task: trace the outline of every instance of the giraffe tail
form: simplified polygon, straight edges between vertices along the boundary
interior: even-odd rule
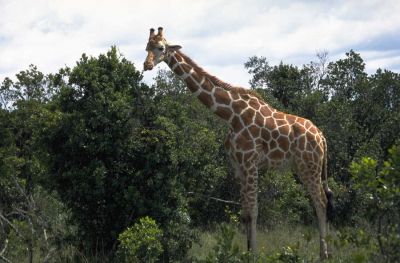
[[[329,187],[328,186],[328,177],[327,172],[328,174],[327,167],[327,155],[328,157],[327,150],[327,144],[325,139],[323,140],[324,148],[324,152],[323,167],[321,176],[324,192],[327,198],[327,206],[326,208],[327,220],[332,222],[333,220],[334,212],[334,208],[333,201],[334,197],[333,193]]]

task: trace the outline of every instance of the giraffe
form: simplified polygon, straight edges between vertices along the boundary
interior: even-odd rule
[[[327,177],[327,143],[322,133],[310,120],[281,112],[267,104],[257,93],[248,89],[233,86],[208,73],[180,50],[182,46],[169,44],[164,37],[163,28],[159,27],[156,35],[154,29],[150,29],[150,36],[146,47],[147,55],[144,64],[143,71],[151,70],[159,63],[164,61],[176,75],[185,81],[189,90],[208,108],[222,119],[227,122],[229,129],[224,145],[240,185],[242,211],[241,216],[246,229],[248,250],[256,251],[256,228],[258,212],[258,172],[262,169],[280,169],[284,167],[289,167],[298,175],[311,197],[317,214],[320,237],[320,258],[325,260],[328,256],[328,250],[326,241],[327,229],[327,215],[332,207],[332,191],[328,188]]]

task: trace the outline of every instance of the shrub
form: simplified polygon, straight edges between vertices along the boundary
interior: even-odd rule
[[[363,198],[359,204],[363,209],[365,218],[370,221],[375,231],[376,241],[379,247],[380,254],[379,257],[386,262],[398,262],[400,255],[398,248],[400,244],[400,214],[398,208],[400,204],[400,146],[394,146],[389,151],[389,159],[383,163],[383,167],[379,167],[378,162],[371,158],[362,158],[361,161],[352,163],[350,170],[353,177],[354,187]]]
[[[310,224],[315,218],[315,211],[310,203],[309,194],[305,191],[304,186],[299,182],[295,180],[298,179],[289,172],[280,172],[270,171],[260,175],[259,182],[259,217],[258,215],[259,224],[269,228],[271,228],[284,222],[295,224],[299,223]]]
[[[147,216],[140,219],[139,222],[128,228],[119,235],[118,240],[120,243],[117,253],[118,257],[121,262],[156,262],[156,261],[163,251],[161,240],[163,234],[154,220]]]

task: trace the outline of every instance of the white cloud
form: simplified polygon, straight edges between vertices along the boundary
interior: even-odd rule
[[[365,61],[369,61],[366,65],[366,70],[371,74],[375,73],[375,72],[378,68],[385,69],[390,69],[399,71],[400,69],[400,49],[396,51],[390,51],[376,52],[372,51],[368,52],[363,52],[362,51],[361,56]]]
[[[374,50],[366,45],[360,50],[356,49],[362,43],[370,43],[389,34],[400,35],[400,2],[396,1],[323,1],[257,1],[187,1],[183,0],[163,1],[100,1],[24,0],[0,1],[0,81],[6,76],[12,76],[32,63],[45,73],[54,72],[65,65],[73,66],[83,53],[95,56],[106,51],[112,45],[117,45],[123,54],[141,70],[143,61],[146,55],[144,48],[147,40],[149,27],[164,26],[168,40],[182,45],[185,52],[205,68],[229,82],[247,86],[249,76],[242,64],[252,55],[266,56],[273,64],[282,60],[287,63],[306,64],[313,58],[316,51],[327,50],[335,57],[353,48],[361,52],[362,56],[368,52],[375,52],[374,57],[366,56],[367,68],[371,70],[376,67],[388,67],[388,69],[399,69],[398,56],[390,57],[384,51]],[[153,73],[146,73],[145,80],[150,84]]]

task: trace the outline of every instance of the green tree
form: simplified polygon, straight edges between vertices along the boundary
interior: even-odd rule
[[[72,70],[66,70],[66,82],[62,83],[60,93],[57,99],[62,115],[59,121],[48,134],[48,148],[51,158],[50,163],[51,167],[50,174],[47,180],[47,187],[56,190],[66,204],[71,210],[73,220],[78,224],[80,231],[80,239],[86,242],[87,248],[95,253],[106,253],[113,247],[118,233],[126,226],[128,221],[136,217],[138,213],[129,203],[133,195],[139,195],[134,183],[137,170],[134,166],[135,162],[136,148],[140,120],[134,117],[138,112],[139,105],[134,101],[141,99],[134,94],[143,88],[143,94],[147,89],[140,82],[141,77],[132,64],[125,59],[120,57],[115,47],[105,55],[101,55],[97,58],[89,58],[85,54]]]
[[[400,204],[400,146],[394,146],[389,151],[389,159],[383,163],[383,167],[379,167],[377,161],[371,158],[366,157],[357,162],[353,162],[351,166],[351,172],[353,176],[354,188],[359,191],[363,197],[362,202],[358,203],[367,219],[371,222],[374,229],[377,244],[378,244],[381,259],[386,262],[397,262],[400,256],[398,248],[400,244],[400,214],[398,208]]]
[[[400,130],[398,123],[400,120],[400,74],[385,70],[378,69],[376,73],[369,77],[370,89],[364,93],[362,98],[360,98],[359,103],[365,102],[358,108],[357,115],[357,119],[361,121],[363,130],[367,133],[366,138],[368,142],[370,151],[364,149],[368,147],[363,147],[363,154],[358,154],[361,156],[370,156],[380,160],[387,159],[388,149],[394,144],[398,143]],[[373,145],[377,145],[374,147],[370,147]]]
[[[79,229],[76,239],[91,254],[99,254],[112,255],[116,248],[117,237],[133,220],[147,215],[159,222],[164,234],[163,242],[164,258],[183,257],[190,246],[190,233],[186,227],[189,223],[186,216],[182,187],[178,179],[179,174],[175,173],[176,155],[175,127],[170,121],[155,114],[156,106],[153,101],[155,95],[154,90],[141,82],[142,77],[133,64],[119,54],[115,47],[106,53],[97,58],[84,55],[73,69],[63,71],[65,75],[60,82],[60,94],[55,98],[62,115],[47,136],[48,148],[51,157],[50,162],[51,167],[47,187],[56,190],[67,207],[71,209],[72,217]]]
[[[312,118],[315,114],[314,110],[315,106],[314,103],[319,103],[324,99],[323,94],[319,92],[315,92],[316,85],[318,84],[316,79],[321,77],[316,75],[316,66],[299,68],[296,66],[284,64],[283,62],[276,66],[269,66],[269,65],[265,57],[251,57],[245,65],[252,77],[250,81],[251,87],[259,91],[272,106],[276,107],[280,110],[289,112],[301,115],[305,117]]]
[[[17,79],[15,83],[8,78],[2,83],[1,90],[2,105],[6,110],[1,109],[1,125],[3,141],[0,146],[2,154],[0,154],[1,178],[0,189],[2,198],[1,202],[0,219],[3,234],[1,243],[2,251],[10,258],[23,255],[31,262],[48,257],[54,250],[52,242],[55,234],[50,230],[52,226],[47,216],[42,210],[50,197],[43,192],[39,185],[40,179],[46,170],[46,154],[43,148],[42,137],[43,132],[56,117],[47,107],[47,103],[53,94],[47,87],[48,77],[39,72],[35,66],[31,65],[29,69],[16,74]],[[6,250],[7,240],[10,248]]]
[[[398,120],[400,111],[396,91],[399,86],[399,75],[391,72],[378,70],[376,74],[369,76],[365,73],[365,65],[360,55],[352,51],[346,53],[346,58],[328,64],[326,77],[320,83],[325,89],[330,91],[331,97],[328,103],[322,105],[318,119],[328,139],[329,157],[329,172],[338,181],[343,183],[343,191],[338,196],[336,215],[344,222],[351,222],[348,217],[352,215],[357,215],[357,207],[353,204],[357,204],[363,196],[358,196],[351,186],[350,175],[348,168],[351,162],[363,156],[371,156],[382,162],[390,146],[398,141],[398,127],[394,123]]]

